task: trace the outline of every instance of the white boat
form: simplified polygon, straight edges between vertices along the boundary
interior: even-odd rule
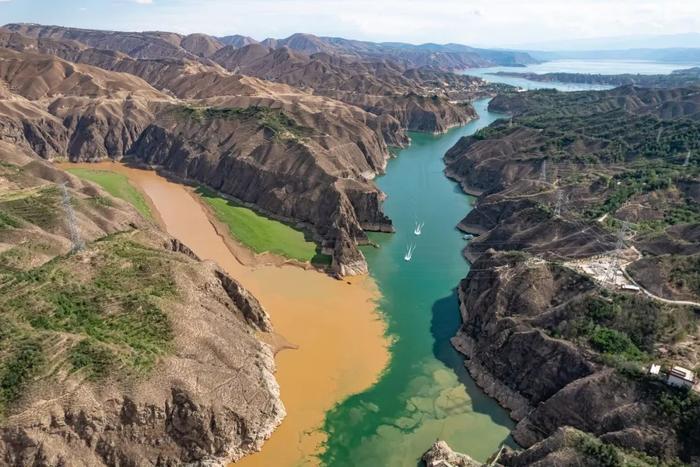
[[[417,236],[421,235],[423,226],[424,226],[424,223],[420,223],[416,222],[416,225],[414,230],[414,234]]]
[[[464,240],[469,240],[473,238],[473,235],[471,234],[464,234],[463,237]]]
[[[411,261],[413,252],[415,249],[415,245],[411,245],[407,247],[407,250],[405,255],[404,258],[405,261]]]

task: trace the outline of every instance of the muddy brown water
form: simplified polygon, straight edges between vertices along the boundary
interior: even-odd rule
[[[276,375],[287,414],[281,425],[264,445],[262,451],[242,459],[235,466],[279,466],[318,465],[318,455],[326,435],[320,430],[326,412],[339,402],[369,387],[376,382],[389,360],[389,342],[385,334],[385,324],[377,312],[378,289],[371,278],[364,276],[338,281],[320,272],[290,265],[250,264],[251,252],[241,251],[219,235],[207,212],[190,188],[170,181],[153,171],[131,168],[119,163],[60,164],[62,168],[78,167],[116,172],[126,175],[133,185],[145,194],[165,230],[188,246],[201,258],[215,261],[257,297],[270,316],[277,336],[267,336],[267,341],[277,343],[282,350],[276,354]],[[244,264],[236,258],[245,255]]]

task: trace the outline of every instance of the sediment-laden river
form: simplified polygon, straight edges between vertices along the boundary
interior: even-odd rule
[[[78,167],[117,172],[126,175],[132,184],[145,193],[165,230],[188,246],[202,259],[215,261],[256,296],[270,315],[275,332],[281,337],[263,336],[277,344],[284,344],[289,347],[276,354],[277,378],[287,414],[282,424],[265,444],[262,452],[247,457],[235,464],[250,467],[314,465],[319,462],[315,456],[326,438],[321,428],[326,411],[345,398],[369,387],[377,380],[388,361],[387,342],[384,323],[376,312],[377,288],[370,277],[356,277],[338,281],[323,273],[290,265],[242,264],[232,252],[243,247],[227,244],[212,223],[205,210],[190,188],[167,180],[153,171],[130,168],[118,163],[61,164],[63,168]]]

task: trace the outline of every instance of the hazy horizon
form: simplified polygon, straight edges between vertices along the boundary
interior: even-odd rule
[[[299,32],[381,42],[398,41],[417,44],[429,42],[452,43],[495,48],[532,48],[536,43],[546,50],[548,43],[555,45],[566,41],[633,36],[642,30],[647,35],[664,35],[700,32],[700,2],[684,2],[676,0],[620,0],[613,3],[602,0],[571,0],[564,3],[557,0],[535,0],[525,3],[514,0],[474,0],[470,2],[451,0],[420,1],[416,0],[358,1],[338,0],[273,0],[265,1],[243,0],[66,0],[59,3],[46,0],[0,0],[0,17],[3,23],[27,22],[86,28],[136,31],[161,30],[187,34],[197,32],[220,36],[234,34],[247,35],[259,40],[269,37],[281,38]]]

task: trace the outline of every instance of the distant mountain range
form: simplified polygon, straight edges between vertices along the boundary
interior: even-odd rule
[[[429,44],[415,45],[404,43],[377,43],[333,37],[319,37],[311,34],[297,33],[283,39],[269,38],[259,42],[253,38],[239,35],[216,37],[204,34],[181,35],[176,33],[155,31],[145,32],[117,32],[16,23],[5,25],[4,29],[39,38],[75,40],[95,48],[123,52],[135,58],[209,58],[223,48],[236,49],[258,44],[268,49],[278,49],[285,48],[308,55],[323,53],[352,61],[376,61],[391,60],[404,69],[428,67],[444,71],[453,71],[486,66],[522,66],[538,62],[525,52],[474,48],[458,44]]]

